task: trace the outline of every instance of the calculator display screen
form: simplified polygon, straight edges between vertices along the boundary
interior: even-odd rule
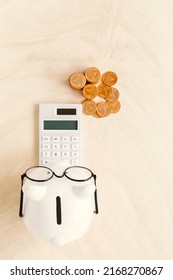
[[[77,130],[78,128],[78,122],[75,120],[45,120],[44,123],[44,130]]]
[[[74,108],[57,108],[57,115],[76,115],[76,109]]]

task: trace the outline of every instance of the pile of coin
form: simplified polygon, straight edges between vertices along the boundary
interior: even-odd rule
[[[72,74],[69,79],[69,82],[72,88],[76,90],[81,90],[83,95],[86,99],[82,102],[83,106],[83,112],[88,115],[91,115],[98,118],[105,117],[112,113],[116,113],[121,109],[121,105],[118,99],[119,97],[119,91],[112,86],[117,82],[117,75],[111,71],[105,72],[102,76],[98,68],[94,67],[89,67],[84,73],[77,72]],[[98,96],[103,98],[103,102],[96,103],[94,100]]]

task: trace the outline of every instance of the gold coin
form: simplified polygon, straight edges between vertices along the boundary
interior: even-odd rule
[[[112,102],[116,101],[119,97],[119,91],[115,88],[112,87],[110,92],[107,94],[106,99],[107,101]]]
[[[83,103],[83,113],[87,114],[88,115],[92,115],[96,110],[96,103],[92,100],[85,100]]]
[[[100,117],[96,111],[91,115],[96,118],[101,118],[101,115]]]
[[[106,98],[110,91],[111,92],[112,91],[111,87],[105,85],[105,84],[101,84],[97,86],[97,94],[103,98]]]
[[[82,73],[76,72],[77,73],[73,73],[70,77],[69,80],[70,84],[73,89],[77,89],[77,90],[81,89],[85,86],[86,82],[86,78],[85,77]]]
[[[85,98],[90,99],[92,99],[96,97],[97,93],[96,87],[92,84],[89,84],[85,85],[85,86],[82,91],[83,94]]]
[[[110,71],[107,72],[102,75],[102,80],[105,85],[109,86],[113,86],[117,81],[117,76],[114,72]]]
[[[109,115],[111,112],[111,108],[108,102],[100,102],[97,106],[96,110],[97,114],[101,117],[105,117]]]
[[[116,113],[121,109],[121,105],[119,101],[117,100],[113,102],[106,102],[110,104],[109,105],[111,109],[111,113]]]
[[[87,69],[86,68],[85,74],[86,80],[91,83],[98,83],[100,79],[101,75],[99,69],[95,67],[91,67]]]
[[[112,91],[115,92],[117,99],[119,98],[119,92],[116,88],[112,87]]]

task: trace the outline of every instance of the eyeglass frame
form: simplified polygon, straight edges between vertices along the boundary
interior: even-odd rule
[[[61,178],[65,176],[68,179],[72,181],[79,182],[84,182],[90,180],[92,177],[94,180],[95,189],[94,193],[95,211],[93,211],[93,213],[98,214],[98,204],[97,193],[96,176],[90,169],[82,166],[71,166],[65,169],[62,175],[58,175],[50,168],[46,166],[33,166],[29,168],[21,175],[21,187],[20,196],[19,213],[19,217],[23,217],[23,207],[24,193],[22,189],[24,180],[26,178],[34,182],[45,182],[51,180],[53,177],[54,176],[58,178]],[[28,176],[27,175],[27,171],[33,168],[40,168],[38,167],[44,168],[50,170],[52,174],[50,178],[46,179],[36,180],[38,179],[33,179]],[[87,170],[90,171],[91,175],[89,178],[85,179],[74,179],[67,176],[66,171],[72,168],[82,168]]]

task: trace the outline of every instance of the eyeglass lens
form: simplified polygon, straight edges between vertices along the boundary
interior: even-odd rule
[[[29,179],[39,181],[45,180],[49,180],[53,175],[53,173],[50,168],[44,167],[39,166],[37,167],[33,167],[29,169],[26,171],[26,175]]]
[[[88,169],[84,167],[76,166],[72,167],[70,167],[66,169],[65,174],[66,177],[72,180],[79,181],[84,181],[89,180],[92,176],[92,172]]]

